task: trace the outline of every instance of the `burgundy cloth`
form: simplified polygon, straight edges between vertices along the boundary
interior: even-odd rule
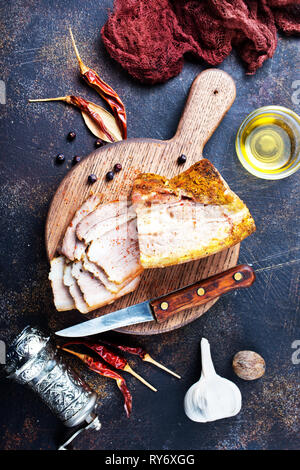
[[[230,54],[232,47],[236,48],[246,67],[248,73],[253,75],[266,59],[273,56],[277,43],[277,28],[287,34],[300,34],[300,0],[115,0],[114,8],[101,32],[103,41],[109,54],[125,68],[131,75],[142,82],[151,83],[163,82],[178,74],[182,69],[185,54],[190,54],[212,65],[218,65]]]

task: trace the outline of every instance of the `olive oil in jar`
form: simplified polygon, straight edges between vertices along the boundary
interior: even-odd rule
[[[253,126],[247,130],[244,142],[242,141],[250,163],[259,170],[267,171],[270,170],[277,170],[288,164],[288,163],[292,157],[295,144],[295,140],[293,135],[289,134],[289,129],[282,127],[282,123],[268,117],[259,119],[260,122],[255,122]]]
[[[255,111],[246,118],[242,124],[237,135],[236,146],[238,157],[245,168],[250,172],[256,176],[267,179],[276,179],[284,177],[296,171],[300,164],[299,158],[300,150],[300,118],[294,112],[282,107],[275,107],[268,106]]]

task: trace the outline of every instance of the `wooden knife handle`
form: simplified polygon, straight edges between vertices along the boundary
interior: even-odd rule
[[[161,323],[173,315],[183,310],[190,308],[199,306],[209,301],[233,290],[251,286],[255,279],[255,274],[252,268],[247,265],[239,265],[221,273],[200,281],[194,284],[178,290],[156,299],[151,300],[150,304],[157,322]]]

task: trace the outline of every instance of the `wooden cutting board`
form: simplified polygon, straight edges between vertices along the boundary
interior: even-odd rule
[[[46,224],[46,246],[49,259],[54,257],[59,243],[76,210],[90,194],[91,190],[102,194],[104,202],[128,197],[130,193],[133,180],[141,172],[153,172],[170,178],[183,171],[202,158],[203,147],[217,127],[235,99],[235,85],[233,79],[225,72],[215,69],[208,69],[197,76],[193,83],[175,136],[167,141],[147,139],[130,139],[105,146],[93,152],[67,174],[58,188],[51,203]],[[154,298],[230,268],[238,264],[239,244],[217,254],[200,260],[162,269],[145,270],[138,290],[120,299],[113,304],[92,312],[84,317],[92,318],[149,299]],[[141,335],[163,333],[180,327],[199,317],[214,304],[215,300],[200,307],[182,312],[161,324],[150,322],[123,328],[121,332]],[[105,182],[105,175],[117,163],[122,163],[123,170],[110,182]],[[91,186],[86,182],[91,173],[98,175],[98,181]],[[187,158],[186,164],[178,166],[177,159],[183,153]]]

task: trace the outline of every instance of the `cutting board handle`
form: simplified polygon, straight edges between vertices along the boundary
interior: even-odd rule
[[[181,152],[188,156],[190,147],[195,146],[199,148],[199,156],[201,157],[204,146],[209,139],[232,104],[236,95],[236,90],[234,81],[226,72],[216,69],[207,69],[196,77],[191,87],[188,98],[175,135],[169,142],[175,143]]]

